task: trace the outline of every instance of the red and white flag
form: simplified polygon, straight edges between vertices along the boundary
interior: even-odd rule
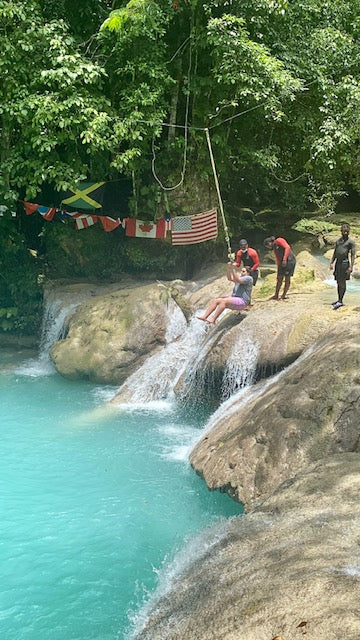
[[[111,232],[121,224],[120,218],[114,219],[108,216],[99,216],[100,218],[101,223],[103,227],[106,232]]]
[[[166,237],[166,233],[168,229],[168,224],[165,219],[161,219],[156,223],[147,222],[139,220],[135,218],[126,218],[126,236],[132,237],[153,238],[160,238],[164,239]]]
[[[26,215],[30,215],[36,211],[37,211],[40,206],[39,204],[33,203],[28,202],[20,200],[24,207]]]
[[[43,218],[49,221],[51,221],[53,218],[57,210],[56,208],[53,208],[40,205],[37,210]]]
[[[75,218],[76,230],[79,230],[87,228],[93,225],[97,222],[98,217],[94,215],[79,214],[75,214],[71,217]]]
[[[179,216],[172,219],[172,245],[180,245],[200,243],[217,237],[218,233],[217,218],[217,211],[214,210],[209,211],[190,216]]]

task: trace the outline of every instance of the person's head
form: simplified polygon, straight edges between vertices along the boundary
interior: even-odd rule
[[[251,267],[249,266],[244,266],[241,270],[241,276],[246,276],[251,274]]]
[[[248,243],[246,239],[241,239],[239,243],[239,247],[241,249],[239,250],[246,251],[248,247]]]
[[[273,236],[266,238],[263,243],[266,248],[271,249],[272,249],[275,241],[275,237]]]
[[[350,229],[350,225],[347,223],[345,223],[341,225],[341,233],[343,238],[347,238],[349,235]]]

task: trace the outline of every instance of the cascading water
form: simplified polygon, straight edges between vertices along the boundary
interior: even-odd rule
[[[222,400],[225,400],[241,389],[247,387],[253,383],[256,370],[257,360],[259,350],[257,345],[249,334],[245,336],[240,335],[227,361],[222,383]]]
[[[182,395],[184,400],[187,395],[201,398],[204,393],[205,386],[211,386],[211,371],[206,366],[208,355],[213,348],[215,342],[219,336],[212,331],[208,331],[209,327],[194,317],[187,326],[184,316],[176,304],[172,303],[169,307],[168,314],[168,327],[166,335],[166,345],[163,349],[147,359],[145,363],[121,386],[113,402],[117,404],[123,403],[142,404],[167,399],[171,396],[176,385],[183,374],[184,378]],[[252,384],[256,370],[258,351],[258,347],[249,334],[244,332],[240,332],[238,338],[227,361],[222,383],[221,396],[223,401],[241,388]]]
[[[145,363],[132,375],[124,383],[120,388],[114,402],[121,403],[141,404],[164,399],[169,397],[193,354],[197,352],[204,336],[205,326],[195,318],[187,325],[183,314],[175,303],[171,303],[168,310],[168,326],[166,334],[166,344],[163,349],[147,359]]]
[[[38,359],[28,360],[24,366],[20,366],[17,370],[20,374],[32,376],[47,375],[54,373],[55,370],[50,358],[50,350],[52,345],[59,340],[64,338],[68,323],[70,317],[76,308],[80,304],[79,302],[68,304],[65,307],[60,299],[46,299],[44,305],[44,310],[42,324],[41,336],[39,348],[39,354]]]

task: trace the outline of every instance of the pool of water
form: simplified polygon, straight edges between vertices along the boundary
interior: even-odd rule
[[[187,418],[174,406],[165,402],[135,407],[110,408],[106,401],[114,394],[115,389],[97,387],[89,383],[70,382],[57,375],[40,375],[33,362],[20,365],[11,355],[0,352],[1,452],[0,485],[1,498],[0,545],[2,576],[0,587],[0,637],[6,640],[111,640],[124,638],[129,630],[129,621],[156,585],[159,570],[191,536],[220,519],[241,513],[241,507],[222,494],[208,491],[203,482],[190,468],[187,458],[189,448],[204,423],[204,414]]]

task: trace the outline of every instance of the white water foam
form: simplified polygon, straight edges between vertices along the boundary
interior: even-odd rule
[[[158,575],[158,585],[154,593],[150,595],[144,593],[144,602],[142,608],[135,613],[129,613],[129,618],[132,628],[126,636],[126,640],[134,640],[145,628],[151,612],[158,601],[172,591],[174,584],[189,567],[196,561],[200,561],[202,557],[206,556],[210,551],[226,537],[228,524],[232,521],[232,517],[219,522],[186,541],[182,549],[177,552],[174,558],[165,558],[162,566],[160,570],[155,570]]]
[[[169,423],[166,425],[162,425],[158,428],[161,435],[161,451],[160,456],[165,459],[175,462],[185,463],[188,467],[189,454],[192,448],[194,442],[198,436],[198,429],[187,426],[181,426],[177,423],[173,424]]]

